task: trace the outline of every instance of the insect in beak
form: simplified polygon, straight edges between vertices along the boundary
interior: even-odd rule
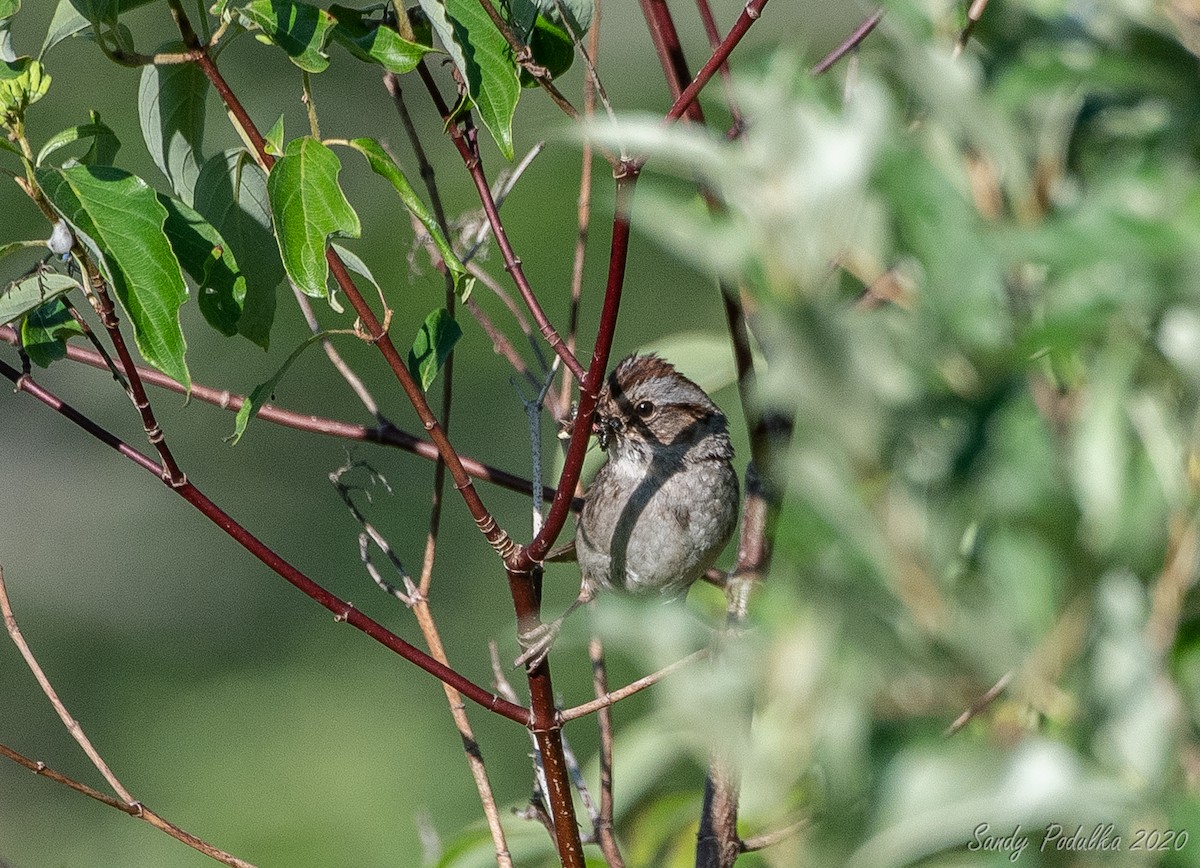
[[[596,436],[601,449],[606,451],[610,442],[620,426],[619,421],[610,417],[597,415],[593,421],[592,432]]]

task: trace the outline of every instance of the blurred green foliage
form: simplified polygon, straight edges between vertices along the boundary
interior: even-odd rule
[[[616,824],[630,865],[692,865],[704,767],[714,743],[737,759],[743,775],[742,833],[746,838],[801,820],[801,830],[739,865],[1198,865],[1200,662],[1200,524],[1200,284],[1200,89],[1188,3],[992,0],[965,53],[952,57],[960,7],[930,0],[895,0],[857,57],[813,81],[787,25],[821,20],[831,43],[851,25],[812,4],[790,12],[768,7],[732,90],[749,123],[738,140],[692,126],[663,127],[653,56],[629,49],[631,23],[616,22],[604,50],[619,60],[603,75],[620,108],[653,108],[589,127],[597,141],[652,157],[635,206],[635,225],[686,265],[637,246],[617,351],[656,345],[735,410],[718,301],[697,275],[740,281],[753,301],[760,378],[752,411],[794,419],[792,439],[770,472],[781,495],[772,571],[752,600],[750,629],[712,662],[692,666],[617,709]],[[262,865],[418,864],[417,815],[441,836],[447,867],[495,862],[439,688],[346,632],[316,627],[312,606],[266,578],[185,508],[19,396],[0,402],[0,552],[27,635],[77,716],[132,790],[185,828]],[[284,553],[409,637],[416,630],[361,577],[351,524],[322,476],[343,461],[342,447],[260,425],[232,455],[220,445],[228,418],[159,399],[166,428],[202,486]],[[16,864],[199,865],[203,858],[113,813],[0,765],[0,859]],[[44,59],[56,85],[24,101],[35,149],[97,108],[124,142],[122,167],[159,182],[154,165],[187,177],[187,157],[161,138],[134,154],[138,74],[98,89],[117,73],[82,36],[60,42]],[[484,636],[512,637],[502,581],[467,517],[450,508],[434,602],[454,663],[477,682],[489,681]],[[573,235],[575,150],[560,140],[515,190],[505,218],[535,286],[566,286]],[[456,440],[465,452],[514,469],[528,463],[523,413],[480,330],[468,323],[459,344]],[[696,588],[691,612],[604,599],[595,620],[613,652],[614,685],[705,646],[724,606],[717,592]],[[342,182],[364,221],[361,251],[409,332],[441,301],[439,276],[410,273],[394,200],[350,177]],[[244,392],[266,379],[306,332],[283,302],[269,359],[247,344],[232,350],[183,305],[194,377]],[[5,743],[90,781],[88,773],[7,646],[0,671]],[[288,130],[306,129],[296,71],[278,54],[242,40],[221,58],[257,118],[289,114]],[[377,80],[306,44],[321,121],[338,135],[401,139],[398,130],[343,95]],[[408,562],[420,559],[429,475],[410,458],[375,454],[400,495],[377,501],[380,523]],[[525,733],[473,712],[490,774],[504,806],[522,805],[530,778]],[[278,385],[281,400],[349,419],[359,412],[315,353]],[[139,436],[104,378],[56,364],[44,379],[102,422]],[[549,125],[544,108],[506,82],[488,117],[500,149],[518,151]],[[428,107],[418,117],[453,212],[474,208],[471,186]],[[588,624],[574,623],[555,650],[556,680],[568,704],[588,698],[590,676],[578,650]],[[553,863],[545,831],[505,813],[512,852],[521,866]],[[165,42],[162,3],[130,3],[112,37],[120,45],[144,28]],[[224,167],[238,138],[213,133],[223,116],[204,101],[188,110]],[[71,28],[31,7],[15,19],[17,48]],[[49,233],[29,206],[9,199],[2,243]],[[365,347],[346,352],[405,425],[391,386]],[[507,527],[528,519],[521,497],[486,492]],[[567,568],[548,574],[548,609],[575,594]],[[1004,689],[953,736],[946,727],[1000,682]],[[567,727],[581,760],[596,752],[588,720]],[[726,200],[728,213],[712,217],[695,194],[698,179]],[[592,253],[588,285],[602,284],[605,256]],[[725,113],[716,85],[704,97],[712,117]],[[1119,854],[1079,849],[1120,836]],[[74,103],[52,104],[71,81]]]

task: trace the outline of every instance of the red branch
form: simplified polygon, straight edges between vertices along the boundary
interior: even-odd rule
[[[277,554],[209,499],[193,484],[172,485],[169,480],[164,480],[162,467],[16,369],[0,360],[0,375],[12,381],[17,389],[33,396],[96,438],[157,477],[272,570],[334,614],[336,620],[348,623],[484,707],[525,726],[530,724],[530,711],[486,690],[407,642],[305,575]]]
[[[881,7],[869,16],[836,47],[810,70],[812,75],[818,76],[824,73],[846,55],[858,47],[874,29],[878,25],[884,14],[884,9]]]
[[[717,73],[749,29],[760,16],[768,0],[752,0],[742,11],[737,20],[718,48],[704,65],[691,83],[679,96],[666,115],[668,121],[678,120],[690,107],[711,78]]]

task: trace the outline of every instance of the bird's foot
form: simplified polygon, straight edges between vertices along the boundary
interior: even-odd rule
[[[559,617],[553,621],[543,623],[524,631],[518,631],[517,639],[524,652],[515,660],[514,667],[524,667],[527,672],[532,672],[544,661],[561,630],[563,618]]]

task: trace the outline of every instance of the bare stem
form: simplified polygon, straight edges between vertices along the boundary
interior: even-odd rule
[[[947,727],[943,735],[948,738],[960,731],[975,717],[983,711],[1002,694],[1011,682],[1014,676],[1014,670],[1009,670],[996,683]]]
[[[310,414],[291,411],[272,404],[265,404],[255,418],[305,432],[394,447],[429,460],[436,460],[439,454],[434,444],[388,424],[374,427],[328,419]],[[464,455],[462,462],[470,476],[522,494],[531,494],[531,484],[529,480],[483,463]],[[190,398],[236,413],[247,399],[240,395],[193,382]],[[154,369],[138,365],[137,369],[144,382],[181,394],[188,392],[183,385]],[[101,369],[107,368],[103,359],[98,353],[67,343],[67,359]],[[0,341],[13,345],[19,344],[16,332],[11,326],[0,326]],[[546,485],[542,494],[547,500],[554,497],[555,489]],[[582,505],[580,499],[574,499],[572,508],[578,510]]]
[[[953,57],[957,58],[964,51],[988,4],[989,0],[973,0],[968,10],[966,22],[960,33],[953,50]]]
[[[311,579],[277,554],[209,499],[189,481],[175,487],[164,477],[162,467],[40,385],[29,376],[0,361],[0,375],[10,380],[18,391],[27,393],[147,471],[158,476],[173,490],[273,571],[334,614],[335,620],[349,624],[440,680],[450,684],[471,700],[494,712],[524,725],[530,725],[530,711],[508,702],[481,687],[418,649]]]
[[[391,425],[390,421],[383,417],[379,410],[378,403],[357,374],[343,358],[330,339],[325,337],[320,342],[328,360],[354,393],[367,411],[380,425]],[[294,284],[289,281],[294,296],[312,335],[319,335],[322,329],[308,297]]]
[[[692,81],[677,98],[667,114],[668,121],[676,120],[686,113],[691,117],[694,110],[691,108],[702,89],[720,69],[754,23],[760,16],[768,0],[752,0],[743,9],[732,28]],[[665,8],[665,0],[643,0],[643,2],[658,2]]]
[[[449,685],[442,683],[454,724],[462,739],[468,763],[481,803],[491,836],[498,866],[502,868],[512,868],[513,862],[507,844],[494,794],[489,779],[481,750],[477,742],[459,692]],[[419,588],[414,584],[392,552],[391,546],[365,518],[352,499],[349,488],[340,478],[347,467],[330,476],[344,501],[367,534],[385,553],[401,574],[408,591],[403,596],[393,591],[414,613],[431,655],[444,665],[448,665],[448,659],[426,593],[427,585]],[[436,542],[436,524],[431,531],[431,536]],[[372,573],[376,583],[382,585],[391,584],[382,582]],[[431,567],[431,559],[427,553],[426,563]]]
[[[120,330],[117,315],[103,279],[98,269],[77,243],[75,252],[86,265],[87,277],[97,304],[97,313],[113,344],[129,387],[129,395],[140,416],[147,439],[160,456],[164,481],[173,487],[178,487],[186,483],[186,477],[175,460],[166,442],[164,434],[156,419],[137,369]]]
[[[721,63],[719,69],[723,82],[727,103],[733,122],[733,129],[739,133],[744,127],[744,119],[734,97],[731,74],[727,61]],[[710,44],[711,49],[715,52],[719,50],[722,41],[709,0],[696,0],[697,9]]]
[[[505,265],[547,343],[578,378],[585,373],[582,365],[566,345],[552,325],[529,283],[507,236],[476,149],[472,147],[459,123],[439,93],[427,67],[422,61],[417,69],[447,127],[447,131],[456,146],[475,185],[486,215],[503,257]]]
[[[33,760],[0,743],[0,755],[20,765],[37,774],[147,823],[179,841],[213,859],[234,868],[256,868],[253,864],[220,850],[172,823],[140,803],[126,804],[52,769],[42,762]]]
[[[4,577],[4,568],[0,565],[0,608],[8,634],[20,652],[41,688],[67,730],[115,792],[126,804],[133,805],[137,801],[122,784],[93,746],[78,722],[69,712],[63,703],[23,637],[12,609]]]
[[[614,691],[607,692],[593,700],[561,711],[559,715],[564,723],[612,706],[618,702],[652,686],[673,673],[691,664],[707,657],[710,653],[708,649],[701,649],[659,670]]]
[[[614,828],[613,771],[614,734],[610,704],[597,709],[597,719],[599,734],[599,767],[600,801],[599,812],[594,824],[596,837],[603,853],[611,868],[624,868],[624,862]],[[599,635],[594,635],[589,644],[589,653],[593,670],[593,689],[598,700],[609,696],[607,672],[603,645]]]
[[[68,731],[121,800],[114,799],[49,769],[42,763],[30,760],[0,744],[0,754],[38,773],[150,823],[170,835],[209,856],[230,865],[252,868],[249,864],[208,844],[148,810],[124,787],[92,744],[78,722],[66,708],[24,638],[17,623],[8,594],[2,565],[0,568],[0,608],[6,629],[48,699]]]
[[[884,8],[880,7],[870,15],[836,47],[820,61],[810,69],[811,75],[818,76],[826,72],[841,59],[856,49],[876,27],[884,14]]]
[[[582,150],[580,184],[577,202],[577,235],[572,270],[571,299],[568,323],[567,345],[574,354],[577,344],[586,249],[590,226],[593,160],[593,153],[591,141],[585,138]],[[594,12],[587,50],[584,55],[588,62],[590,74],[584,79],[584,119],[591,120],[594,115],[598,91],[599,79],[595,64],[599,64],[599,40],[601,20],[601,0],[594,0]],[[558,413],[560,418],[565,418],[569,411],[571,399],[573,374],[568,368],[563,374]]]

